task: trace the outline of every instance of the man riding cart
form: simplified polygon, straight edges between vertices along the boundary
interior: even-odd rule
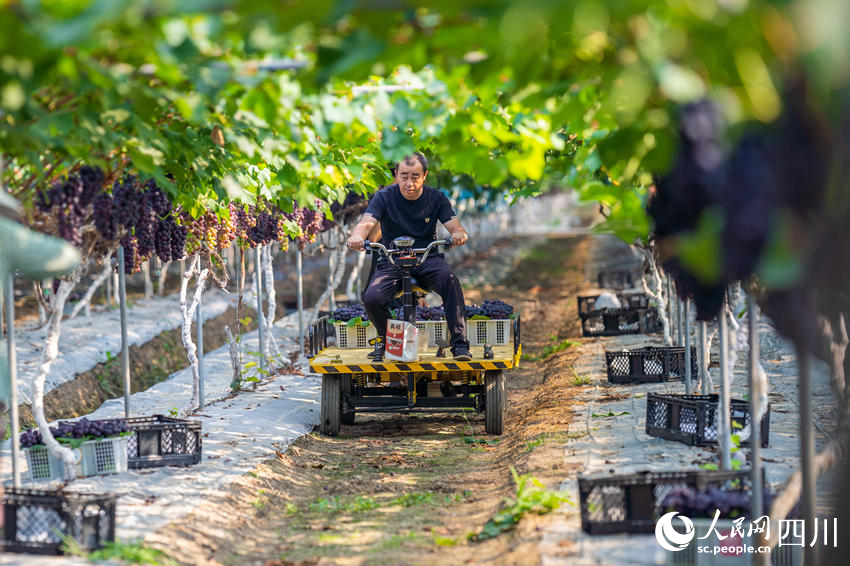
[[[465,245],[468,237],[445,194],[437,189],[423,185],[427,176],[427,161],[421,153],[416,153],[401,162],[396,169],[396,183],[385,188],[373,196],[363,217],[355,228],[348,242],[349,248],[363,252],[366,237],[376,224],[380,223],[383,245],[388,248],[396,238],[407,236],[414,238],[414,247],[423,248],[435,240],[438,219],[450,233],[453,246]],[[424,262],[413,270],[412,274],[423,287],[433,289],[442,297],[451,338],[451,349],[457,361],[471,361],[466,332],[462,286],[440,253],[429,255]],[[387,321],[390,317],[390,304],[402,280],[402,272],[382,256],[362,299],[369,318],[376,327],[381,344],[372,358],[377,362],[382,361],[386,340]]]
[[[375,348],[366,347],[364,328],[336,323],[337,347],[328,347],[328,338],[332,328],[327,319],[318,319],[310,329],[310,364],[312,371],[323,374],[320,429],[324,434],[337,435],[341,424],[353,424],[355,413],[369,412],[456,411],[476,410],[485,412],[485,431],[490,434],[502,434],[506,398],[504,371],[517,366],[521,354],[519,314],[508,320],[471,320],[474,352],[470,350],[462,286],[439,250],[439,246],[457,246],[465,244],[468,238],[447,197],[440,190],[424,185],[429,168],[423,154],[415,153],[400,162],[395,171],[395,183],[375,194],[348,241],[348,248],[380,254],[376,269],[363,295],[364,307],[376,335],[370,342]],[[415,315],[416,295],[435,290],[442,298],[446,322],[418,322]],[[452,234],[448,240],[436,240],[437,221]],[[391,317],[390,304],[400,296],[402,300],[401,314]],[[381,242],[370,242],[366,239],[380,224]],[[349,339],[348,330],[363,333],[362,340]],[[451,341],[443,340],[446,328]],[[508,343],[513,330],[513,344]]]

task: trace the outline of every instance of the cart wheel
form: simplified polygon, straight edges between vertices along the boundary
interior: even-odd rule
[[[347,396],[351,395],[352,391],[352,374],[341,374],[341,389],[342,393],[341,398],[341,424],[348,426],[354,424],[355,416],[355,411],[351,410],[346,410],[344,407],[344,402]]]
[[[501,435],[503,432],[503,424],[506,408],[505,374],[501,371],[487,371],[485,374],[485,432],[488,434]]]
[[[321,418],[320,427],[321,433],[330,436],[334,436],[338,435],[340,429],[341,413],[341,385],[339,376],[324,374],[322,380],[320,418]]]

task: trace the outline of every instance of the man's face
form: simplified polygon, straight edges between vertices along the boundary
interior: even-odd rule
[[[421,196],[425,179],[427,175],[423,170],[422,164],[416,159],[408,161],[403,161],[398,165],[396,175],[396,181],[403,197],[409,200],[416,200]]]

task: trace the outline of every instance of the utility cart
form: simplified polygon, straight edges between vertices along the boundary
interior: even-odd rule
[[[380,244],[365,242],[366,249],[381,254],[402,272],[403,319],[421,326],[421,331],[435,333],[420,341],[419,359],[410,363],[387,360],[376,362],[368,357],[372,349],[362,336],[360,340],[348,340],[345,347],[328,344],[331,339],[337,340],[336,330],[327,317],[320,318],[309,328],[309,353],[311,370],[322,375],[320,431],[324,434],[334,436],[339,433],[340,425],[352,425],[357,413],[475,411],[484,413],[486,434],[502,435],[506,408],[505,374],[518,366],[521,354],[521,319],[518,313],[508,320],[467,320],[472,359],[468,361],[455,361],[437,325],[415,322],[415,298],[426,292],[411,275],[412,270],[424,261],[435,246],[451,246],[451,240],[436,240],[425,249],[412,249],[412,238],[397,238],[389,249]]]

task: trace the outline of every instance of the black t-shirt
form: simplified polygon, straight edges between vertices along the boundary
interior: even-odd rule
[[[380,222],[382,233],[382,244],[389,247],[393,239],[403,236],[409,236],[415,239],[414,248],[424,248],[436,238],[436,229],[438,220],[444,224],[456,216],[448,197],[436,188],[424,186],[423,192],[418,199],[412,201],[405,198],[401,193],[397,184],[393,184],[375,193],[371,199],[365,213],[371,215]]]

